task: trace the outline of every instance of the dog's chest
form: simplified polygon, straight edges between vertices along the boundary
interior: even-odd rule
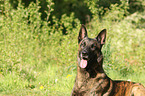
[[[83,96],[93,96],[97,94],[100,94],[98,93],[102,91],[102,87],[101,89],[103,80],[98,80],[95,78],[90,78],[92,79],[87,79],[83,81],[78,81],[78,85],[77,83],[78,87],[77,85],[78,88],[77,89],[78,93],[83,94]]]

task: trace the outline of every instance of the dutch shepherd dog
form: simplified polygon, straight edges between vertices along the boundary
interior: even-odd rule
[[[102,47],[105,43],[106,37],[106,29],[102,30],[95,38],[90,38],[88,37],[86,28],[83,24],[80,29],[79,35],[78,38],[79,47],[78,52],[78,58],[77,75],[75,81],[75,83],[72,91],[71,96],[145,96],[145,88],[140,83],[136,83],[128,81],[114,80],[113,80],[106,75],[103,68],[103,56],[101,51]]]

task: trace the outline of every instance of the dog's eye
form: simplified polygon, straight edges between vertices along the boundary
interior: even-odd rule
[[[96,44],[92,44],[91,47],[93,49],[97,48],[96,47]]]

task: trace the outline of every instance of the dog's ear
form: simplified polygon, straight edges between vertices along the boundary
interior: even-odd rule
[[[101,45],[101,46],[105,44],[106,36],[106,29],[103,29],[98,35],[96,38],[97,40]]]
[[[80,42],[83,38],[88,37],[87,35],[87,31],[85,25],[84,27],[83,23],[80,29],[78,39],[78,43],[80,43]]]

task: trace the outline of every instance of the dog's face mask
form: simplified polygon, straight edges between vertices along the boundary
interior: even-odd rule
[[[84,25],[82,25],[79,33],[78,40],[79,46],[78,61],[80,67],[83,68],[91,67],[95,67],[94,62],[96,65],[96,62],[98,62],[99,57],[102,56],[101,49],[103,45],[104,44],[105,44],[106,33],[106,29],[102,30],[99,34],[99,35],[92,39],[93,38],[88,38],[87,31]]]

